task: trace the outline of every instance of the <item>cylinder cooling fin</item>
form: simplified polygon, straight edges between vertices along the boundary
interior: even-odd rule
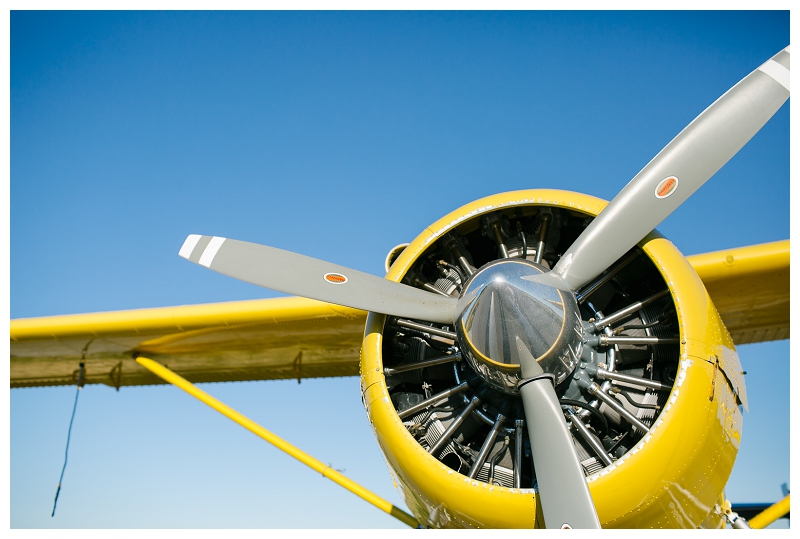
[[[569,332],[574,336],[564,353],[538,349],[535,334],[527,346],[538,360],[559,362],[552,380],[580,462],[590,486],[639,453],[651,436],[651,428],[675,399],[674,387],[692,361],[681,361],[683,340],[680,311],[663,271],[642,246],[642,242],[583,287],[567,298],[545,297],[540,300],[552,307],[552,317],[521,329],[515,327],[515,314],[527,304],[508,293],[503,302],[485,302],[484,312],[467,313],[461,327],[373,314],[373,324],[382,321],[379,339],[368,325],[361,370],[379,371],[379,391],[362,372],[366,403],[377,434],[411,509],[427,518],[430,526],[481,526],[493,524],[437,501],[437,495],[420,491],[418,480],[402,476],[410,452],[420,455],[426,466],[451,479],[461,477],[479,496],[524,496],[530,512],[527,526],[535,526],[537,481],[521,398],[516,387],[522,378],[512,350],[506,350],[507,364],[491,360],[481,351],[515,346],[503,333]],[[416,253],[394,254],[406,271],[393,267],[397,281],[458,299],[488,268],[510,259],[547,272],[599,212],[604,202],[581,195],[550,191],[530,191],[522,203],[489,207],[453,217],[455,213],[432,226],[425,241],[410,244]],[[370,393],[383,395],[387,415],[395,414],[384,428],[375,416]],[[407,451],[392,446],[395,435],[403,438]],[[381,430],[398,428],[398,421],[406,432],[390,434]],[[701,506],[694,518],[701,522],[707,513]],[[601,519],[603,505],[593,492]],[[561,195],[562,202],[547,200],[552,194]],[[399,450],[407,454],[392,461]]]
[[[598,471],[627,453],[642,438],[665,405],[676,376],[679,354],[679,330],[676,313],[665,282],[650,259],[637,247],[577,295],[584,335],[577,366],[557,381],[556,390],[565,413],[573,428],[574,443],[587,476]],[[499,381],[494,382],[490,374],[481,376],[480,365],[467,358],[455,334],[457,328],[390,317],[384,335],[383,357],[387,386],[392,402],[407,429],[422,447],[455,471],[491,485],[521,488],[536,488],[521,398],[511,392],[520,378],[512,369],[497,368]],[[486,265],[505,258],[529,260],[551,269],[592,219],[583,212],[557,208],[530,206],[509,211],[500,210],[473,218],[433,244],[415,262],[403,282],[422,287],[427,284],[441,292],[458,297],[471,277]],[[474,320],[475,334],[496,333],[488,320]],[[496,309],[524,309],[526,305],[499,305]],[[512,313],[497,325],[511,324]],[[554,323],[544,329],[558,331],[561,327]]]

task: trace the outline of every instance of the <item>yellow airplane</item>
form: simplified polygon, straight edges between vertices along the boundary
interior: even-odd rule
[[[610,203],[581,193],[536,189],[503,193],[469,203],[433,223],[409,244],[397,246],[387,255],[385,279],[280,249],[219,237],[190,235],[178,251],[183,258],[223,274],[300,297],[15,320],[11,322],[11,387],[100,383],[119,387],[167,382],[175,384],[298,459],[410,526],[516,528],[694,528],[749,527],[723,496],[741,439],[742,409],[748,406],[742,368],[734,345],[789,338],[789,240],[687,257],[654,229],[732,157],[789,98],[789,46],[732,87],[671,141]],[[360,375],[362,400],[380,446],[411,514],[405,513],[196,388],[194,382],[303,378]],[[789,497],[749,522],[760,528],[789,511]]]

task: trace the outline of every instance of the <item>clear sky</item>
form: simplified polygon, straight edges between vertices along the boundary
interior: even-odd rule
[[[15,12],[11,13],[11,318],[273,297],[279,294],[225,277],[177,257],[187,233],[217,235],[277,246],[381,276],[388,249],[410,240],[439,217],[472,200],[502,191],[540,187],[568,189],[610,199],[674,136],[715,99],[790,42],[788,12]],[[174,388],[88,386],[81,392],[66,472],[55,518],[50,518],[75,388],[14,389],[10,395],[10,521],[12,528],[295,527],[399,527],[403,526]],[[686,255],[789,238],[789,104],[785,105],[750,143],[659,228]],[[357,378],[202,385],[205,390],[403,508],[361,405]],[[776,502],[789,475],[789,343],[785,341],[740,347],[750,403],[739,456],[726,493],[732,502]]]

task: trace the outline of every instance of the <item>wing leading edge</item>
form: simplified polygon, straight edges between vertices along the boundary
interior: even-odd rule
[[[790,317],[790,240],[780,241],[690,256],[686,258],[699,275],[736,345],[785,339],[789,339]]]
[[[86,361],[86,383],[101,383],[114,387],[164,383],[134,361],[137,353],[155,358],[191,382],[211,382],[349,376],[358,375],[360,350],[366,312],[298,297],[11,320],[10,327],[10,387],[31,387],[75,384],[80,361]],[[736,345],[789,338],[789,287],[790,241],[775,242],[690,256],[688,260],[701,277]]]
[[[360,350],[366,312],[303,298],[284,298],[11,320],[10,328],[10,383],[12,388],[75,384],[80,361],[85,361],[87,383],[102,383],[113,387],[158,384],[163,381],[136,363],[135,355],[145,354],[158,360],[191,382],[211,382],[349,376],[358,375]]]

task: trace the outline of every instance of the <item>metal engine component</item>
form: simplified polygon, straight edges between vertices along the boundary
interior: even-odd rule
[[[448,295],[452,295],[457,296],[462,287],[462,277],[457,267],[452,266],[448,264],[440,264],[436,265],[439,269],[440,277],[434,282],[433,286],[438,290]]]
[[[457,306],[456,334],[464,357],[479,376],[494,388],[510,394],[519,394],[517,386],[521,379],[519,347],[507,345],[516,342],[530,351],[543,371],[554,375],[556,384],[560,383],[573,371],[579,360],[583,343],[583,333],[576,300],[572,294],[531,279],[532,276],[544,274],[546,269],[528,260],[502,260],[488,263],[471,277]]]
[[[516,387],[520,377],[518,355],[512,344],[523,342],[543,370],[555,376],[557,394],[574,437],[573,442],[586,475],[597,473],[630,451],[658,417],[674,384],[679,357],[679,326],[669,290],[652,262],[636,247],[576,294],[543,283],[547,272],[592,219],[576,211],[536,206],[512,213],[495,212],[487,218],[473,217],[431,244],[406,275],[418,287],[460,299],[452,327],[390,317],[384,332],[384,373],[393,404],[408,431],[424,449],[447,466],[473,480],[511,488],[535,488],[536,480],[521,400]]]

